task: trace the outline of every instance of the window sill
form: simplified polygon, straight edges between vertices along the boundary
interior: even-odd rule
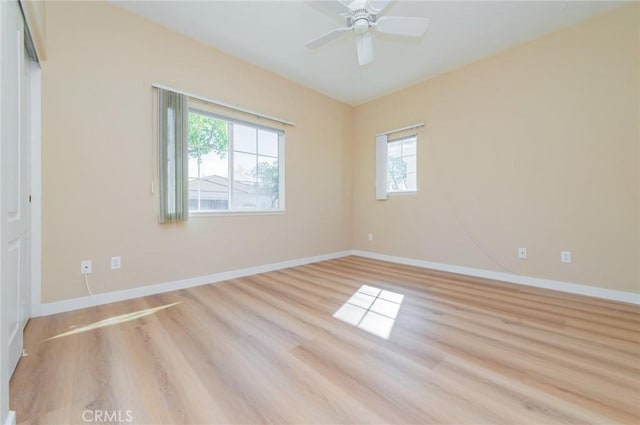
[[[203,211],[199,212],[195,211],[189,211],[189,218],[200,218],[218,216],[257,216],[280,215],[285,215],[287,211],[283,210],[254,211],[234,210],[228,211]]]
[[[413,195],[417,195],[417,190],[415,191],[401,191],[387,192],[387,196],[402,196]]]

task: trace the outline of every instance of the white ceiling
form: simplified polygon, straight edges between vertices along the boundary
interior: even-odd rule
[[[303,46],[306,42],[344,24],[343,19],[313,2],[273,0],[247,1],[197,1],[175,0],[171,1],[117,1],[118,5],[205,43],[346,103],[357,105],[495,53],[571,25],[625,4],[611,1],[421,1],[399,0],[392,2],[386,11],[387,15],[428,17],[431,25],[425,37],[417,41],[399,37],[374,33],[375,60],[365,67],[358,66],[353,33],[312,51]]]

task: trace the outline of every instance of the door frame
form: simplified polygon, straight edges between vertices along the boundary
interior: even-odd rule
[[[16,420],[15,413],[9,410],[9,382],[14,370],[9,353],[8,343],[10,339],[8,325],[6,320],[1,320],[0,327],[0,423],[7,424],[15,424]],[[28,143],[28,156],[23,158],[31,165],[32,160],[30,148],[33,142],[30,134],[25,138],[21,135],[26,127],[30,132],[33,128],[33,124],[30,119],[23,128],[22,114],[26,112],[29,116],[34,109],[33,105],[29,105],[26,111],[22,109],[24,100],[30,103],[32,96],[30,92],[32,86],[30,82],[28,87],[24,90],[20,86],[17,94],[18,116],[18,134],[20,138],[18,148],[21,152],[25,149],[22,143]],[[23,35],[18,38],[24,40],[26,28],[20,5],[18,0],[0,2],[0,47],[4,53],[4,48],[12,48],[6,45],[5,39],[12,26],[4,27],[14,15],[23,22]],[[25,64],[29,64],[29,73],[31,69],[31,61],[26,62],[23,58],[18,65],[19,79],[24,78]],[[27,310],[25,316],[26,321],[31,315],[32,297],[31,293],[24,306]],[[4,301],[3,291],[0,291],[0,317],[4,318],[6,313],[3,307]],[[0,105],[0,129],[8,124],[3,121],[4,112]],[[23,254],[31,258],[32,248],[30,245]],[[29,275],[28,281],[24,283],[30,291],[32,286],[32,281]],[[4,239],[3,234],[6,230],[4,226],[0,226],[0,240]],[[0,272],[5,266],[3,256],[0,256]],[[31,192],[32,188],[29,181],[28,187],[23,188],[27,192]],[[39,96],[41,86],[37,85],[35,94]],[[28,261],[28,275],[33,267]],[[18,332],[23,333],[24,329],[23,324],[20,323],[21,328]],[[34,170],[29,170],[29,178],[31,178]],[[3,180],[0,175],[0,188],[2,188]],[[20,193],[20,198],[27,195],[27,193]],[[27,201],[26,208],[30,211],[30,206]],[[31,235],[29,235],[27,244],[31,242]],[[39,127],[35,135],[39,138]],[[25,47],[22,47],[22,54],[25,54]],[[37,76],[38,82],[41,76],[38,72]],[[26,216],[30,217],[30,213],[26,210]],[[20,212],[24,215],[25,211],[21,208]],[[6,143],[6,140],[1,140],[2,144]],[[4,70],[0,69],[0,75]],[[27,89],[30,93],[25,93]],[[19,229],[20,234],[23,229]],[[29,222],[29,231],[31,226]],[[0,202],[2,204],[2,196]]]
[[[30,219],[29,246],[25,254],[29,259],[29,280],[26,284],[30,291],[30,296],[25,307],[29,310],[28,318],[40,315],[41,309],[41,203],[42,196],[41,185],[41,114],[42,102],[41,81],[42,75],[40,66],[37,61],[31,60],[28,63],[30,76],[28,89],[29,119],[28,128],[30,133],[27,142],[30,146],[27,160],[30,164],[30,180],[29,185],[26,189],[31,197],[31,202],[28,206]],[[0,424],[8,425],[16,423],[15,412],[9,410],[9,383],[12,373],[9,373],[9,364],[8,347],[5,343],[8,339],[8,329],[5,320],[0,320]],[[19,16],[23,19],[18,0],[8,2],[0,1],[0,46],[3,41],[6,29],[2,28],[9,8],[14,7],[20,10]],[[4,313],[2,305],[2,291],[0,291],[0,318]],[[1,118],[2,107],[0,105],[0,129],[4,124]],[[4,268],[0,257],[0,271]],[[25,32],[29,30],[25,21]],[[0,175],[0,188],[2,183],[2,179]],[[0,225],[0,234],[3,230]]]
[[[42,71],[39,62],[31,60],[30,65],[30,146],[30,159],[31,163],[30,190],[31,199],[30,212],[30,250],[29,254],[30,260],[30,317],[37,317],[41,315],[42,302],[41,295],[41,287],[42,273],[41,269],[42,259],[42,205],[41,134],[42,122],[41,124],[42,104],[41,77]]]

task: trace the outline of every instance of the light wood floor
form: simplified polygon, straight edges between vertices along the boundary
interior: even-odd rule
[[[22,359],[11,383],[11,408],[16,410],[19,423],[83,423],[82,415],[91,420],[94,411],[120,412],[120,420],[127,420],[127,409],[134,423],[255,423],[298,424],[433,423],[451,424],[640,423],[640,312],[637,306],[488,281],[354,257],[350,257],[74,312],[34,319],[26,327],[26,357]],[[405,295],[388,340],[332,317],[363,284]]]

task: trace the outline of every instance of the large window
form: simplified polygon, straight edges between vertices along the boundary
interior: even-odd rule
[[[387,193],[402,192],[414,192],[417,190],[416,149],[416,136],[403,138],[389,141],[387,145]]]
[[[283,182],[284,133],[279,130],[215,116],[192,108],[189,113],[189,212],[211,212],[278,211],[284,209]]]

